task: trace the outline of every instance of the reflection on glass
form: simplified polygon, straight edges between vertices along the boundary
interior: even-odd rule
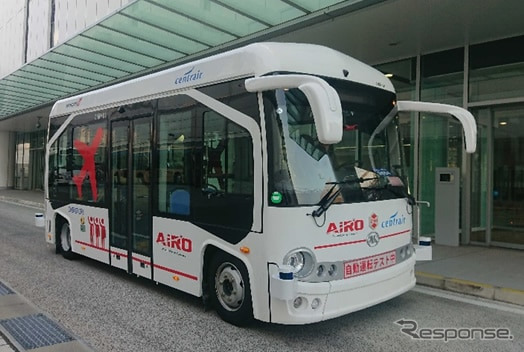
[[[135,120],[133,135],[133,145],[132,149],[133,157],[133,211],[132,215],[133,219],[133,252],[149,256],[151,255],[150,209],[149,200],[150,202],[151,168],[151,164],[150,160],[151,150],[150,144],[151,138],[151,128],[149,123],[149,119],[145,119]]]
[[[524,94],[524,52],[516,49],[524,46],[524,36],[520,36],[471,46],[469,58],[469,101],[480,101],[513,98],[514,97],[522,97]]]
[[[488,171],[488,167],[489,147],[487,135],[487,129],[490,125],[491,115],[491,109],[480,109],[472,112],[477,119],[477,126],[478,130],[477,139],[477,150],[472,156],[471,171],[472,169],[471,182],[471,228],[472,228],[470,237],[471,241],[482,242],[487,242],[487,228],[489,215],[488,212]]]
[[[126,221],[128,198],[127,193],[128,185],[128,127],[126,123],[125,125],[113,126],[111,139],[112,143],[111,148],[111,159],[112,191],[111,234],[110,241],[111,245],[123,249],[127,249],[127,221]]]
[[[409,58],[411,59],[402,60],[379,65],[375,67],[386,75],[394,85],[398,100],[416,100],[416,58]],[[415,138],[419,138],[414,130],[415,126],[416,113],[403,113],[399,114],[399,127],[401,131],[402,143],[406,160],[406,167],[408,174],[408,179],[409,189],[415,192],[414,185],[415,145]]]
[[[433,54],[426,55],[421,57],[421,101],[436,102],[462,106],[463,96],[463,79],[464,51],[463,47]]]
[[[351,82],[327,79],[328,83],[336,89],[341,99],[343,114],[343,137],[341,142],[331,145],[323,145],[318,140],[311,108],[304,94],[299,89],[281,90],[265,93],[266,116],[268,116],[268,141],[271,168],[269,194],[279,193],[278,204],[271,200],[273,205],[284,206],[311,205],[318,204],[331,187],[330,183],[337,182],[340,193],[335,203],[349,203],[382,200],[405,197],[405,189],[399,177],[405,180],[404,163],[399,142],[398,118],[394,117],[386,128],[378,129],[379,124],[389,115],[394,106],[394,93],[380,89]],[[399,181],[394,185],[387,182],[394,178]]]
[[[493,144],[494,148],[493,165],[493,220],[492,241],[524,245],[524,105],[497,108],[493,113]]]

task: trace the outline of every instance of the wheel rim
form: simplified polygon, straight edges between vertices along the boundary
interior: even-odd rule
[[[224,308],[230,311],[235,311],[240,308],[244,300],[244,284],[241,273],[239,271],[232,263],[222,263],[217,270],[215,278],[215,286],[218,300]]]
[[[66,223],[62,228],[61,233],[61,244],[63,251],[68,252],[71,248],[71,241],[69,227]]]

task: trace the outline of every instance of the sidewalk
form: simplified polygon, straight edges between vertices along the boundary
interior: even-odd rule
[[[524,306],[524,256],[524,251],[511,249],[488,247],[470,246],[452,247],[433,244],[433,261],[421,261],[416,264],[416,270],[417,284],[429,286],[442,289]]]
[[[0,279],[0,352],[22,352],[26,351],[37,352],[67,352],[71,351],[88,352],[93,350],[83,342],[47,316],[37,307]],[[33,208],[38,212],[43,211],[43,191],[29,191],[7,190],[0,190],[0,202],[14,203]]]
[[[0,189],[0,201],[11,203],[15,203],[41,209],[42,211],[44,208],[44,195],[43,191],[30,191],[22,190],[4,189]]]
[[[39,352],[67,352],[71,351],[86,352],[93,351],[91,348],[44,314],[34,305],[6,284],[0,281],[0,352],[22,352],[26,351]]]

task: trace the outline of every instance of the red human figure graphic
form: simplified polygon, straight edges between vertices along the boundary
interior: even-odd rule
[[[82,185],[85,178],[88,173],[89,177],[93,199],[96,203],[97,199],[97,187],[95,163],[95,158],[96,151],[102,139],[103,135],[103,129],[98,127],[94,138],[90,146],[78,140],[74,140],[74,146],[84,160],[84,162],[79,174],[73,177],[73,181],[77,187],[77,191],[79,198],[82,198]]]
[[[98,248],[105,248],[106,230],[105,225],[105,221],[103,218],[93,217],[89,216],[88,220],[90,228],[90,243]]]

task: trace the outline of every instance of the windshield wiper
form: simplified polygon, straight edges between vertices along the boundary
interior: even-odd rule
[[[325,213],[328,209],[333,203],[340,193],[341,189],[339,188],[335,190],[339,185],[345,185],[359,183],[359,184],[365,182],[365,181],[378,180],[381,178],[379,177],[373,177],[369,178],[354,178],[341,181],[333,182],[327,182],[326,185],[333,185],[329,190],[320,200],[317,205],[320,206],[310,214],[314,217],[318,217]]]

